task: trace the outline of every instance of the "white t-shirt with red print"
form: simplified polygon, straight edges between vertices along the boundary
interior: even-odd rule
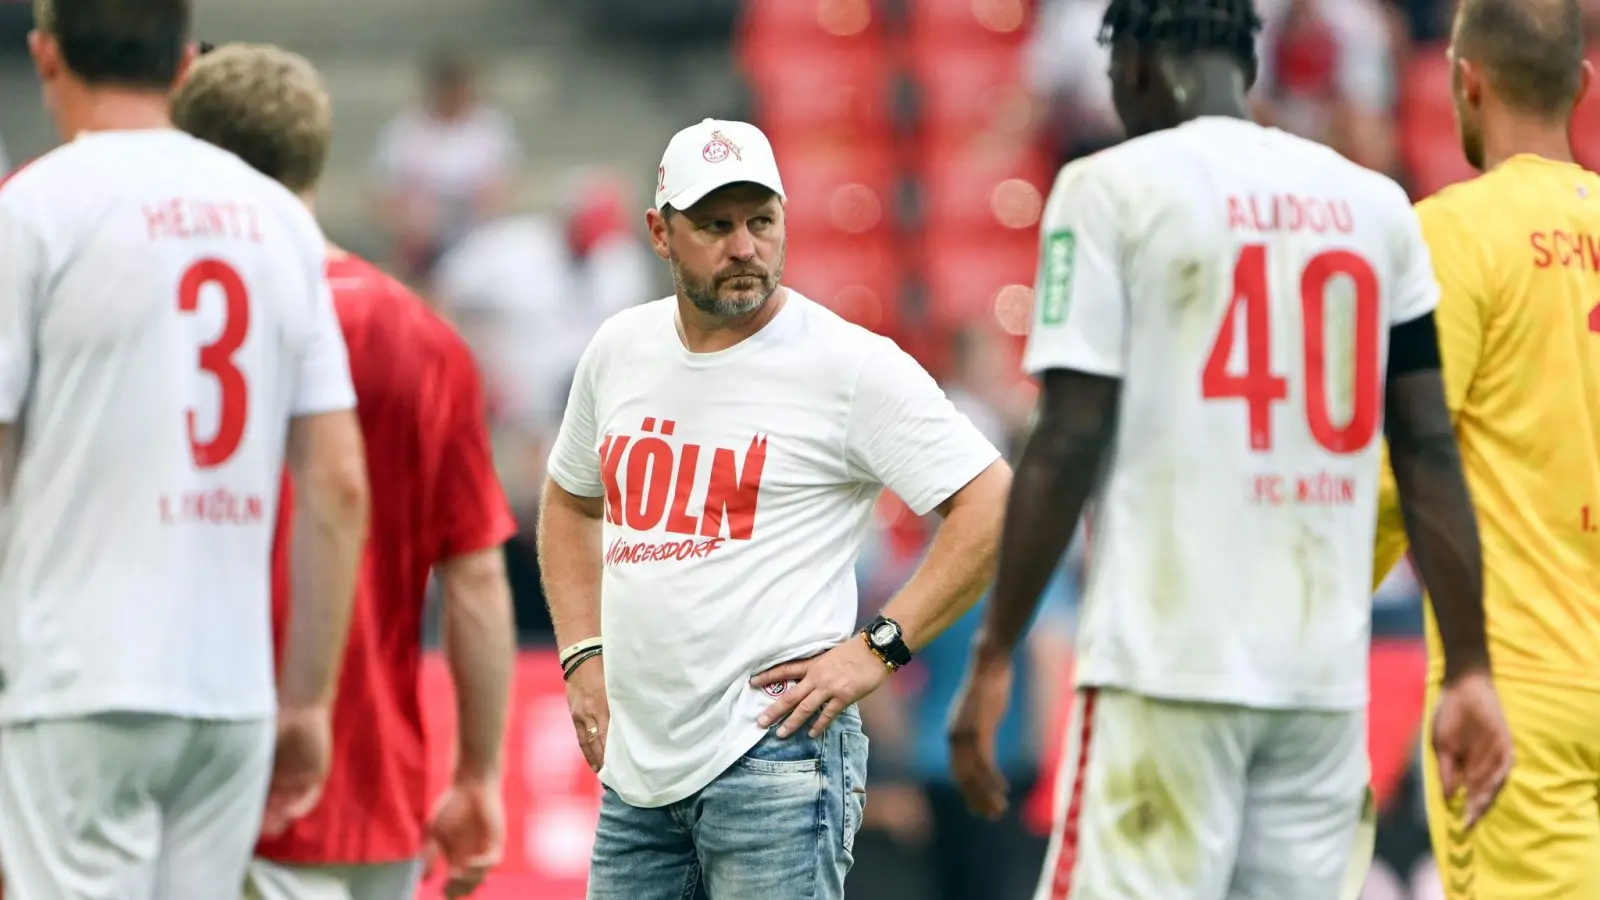
[[[997,460],[1000,454],[952,405],[928,373],[898,347],[790,290],[783,308],[763,330],[725,351],[693,354],[678,337],[673,297],[631,309],[608,320],[582,357],[549,466],[550,477],[570,494],[605,498],[601,615],[611,719],[602,781],[633,806],[653,807],[675,802],[702,788],[763,738],[756,719],[772,699],[748,679],[774,664],[818,653],[851,637],[858,616],[854,564],[878,496],[885,486],[926,515]]]

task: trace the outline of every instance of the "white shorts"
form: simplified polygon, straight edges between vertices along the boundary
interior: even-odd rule
[[[272,720],[208,721],[144,714],[112,713],[87,717],[17,724],[0,728],[0,858],[7,896],[29,900],[214,900],[233,891],[219,892],[219,885],[240,885],[257,838],[270,774],[275,732]]]
[[[411,860],[385,864],[317,867],[290,866],[257,858],[251,862],[244,900],[413,900],[421,880],[422,860]]]
[[[1166,701],[1118,690],[1087,688],[1078,693],[1060,771],[1054,830],[1037,900],[1355,900],[1373,859],[1374,818],[1368,785],[1365,711],[1333,712],[1255,710],[1232,706]]]

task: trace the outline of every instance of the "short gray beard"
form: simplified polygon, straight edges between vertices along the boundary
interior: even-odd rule
[[[679,295],[685,298],[700,312],[714,319],[726,321],[748,316],[760,310],[775,293],[780,285],[786,261],[786,247],[781,249],[775,265],[763,280],[762,290],[757,296],[746,299],[729,299],[718,296],[715,275],[711,281],[695,280],[686,275],[676,254],[671,254],[671,266],[674,284]]]

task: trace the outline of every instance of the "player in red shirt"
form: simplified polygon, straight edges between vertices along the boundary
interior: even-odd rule
[[[446,896],[469,894],[500,857],[504,828],[500,781],[500,754],[515,650],[510,598],[500,547],[516,529],[493,468],[479,375],[468,348],[455,332],[403,286],[360,258],[331,249],[328,275],[349,352],[373,493],[370,533],[334,717],[335,756],[322,801],[310,815],[293,823],[266,822],[248,888],[264,900],[334,897],[358,900],[413,898],[426,852],[437,853],[449,868]],[[309,201],[326,155],[331,126],[330,103],[316,72],[304,58],[269,45],[229,45],[201,57],[173,99],[173,121],[187,132],[231,151]],[[437,574],[443,590],[446,651],[458,699],[459,737],[454,783],[428,818],[425,746],[418,691],[425,589],[431,572]],[[275,630],[281,637],[286,627],[288,548],[282,517],[275,554]],[[293,495],[286,481],[282,508],[290,509]]]

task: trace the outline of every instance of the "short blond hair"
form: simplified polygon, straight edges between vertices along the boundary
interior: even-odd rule
[[[322,176],[332,133],[332,104],[318,72],[303,56],[270,44],[227,44],[198,58],[172,97],[173,123],[189,134],[234,153],[251,166],[299,194],[311,190]]]

